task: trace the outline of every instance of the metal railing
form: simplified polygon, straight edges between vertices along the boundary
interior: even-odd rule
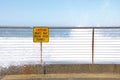
[[[98,63],[95,61],[103,60],[105,59],[109,61],[110,60],[116,59],[116,63],[119,60],[120,56],[120,35],[119,37],[120,32],[120,28],[119,26],[117,27],[49,27],[50,31],[50,42],[48,43],[44,43],[42,44],[43,56],[43,61],[48,62],[48,61],[51,62],[55,60],[57,61],[61,61],[65,62],[66,61],[68,62],[69,60],[74,63],[76,61],[81,62],[88,61],[88,63],[93,63],[91,64]],[[32,27],[7,27],[3,26],[5,27],[0,27],[0,40],[1,38],[0,47],[0,54],[1,52],[0,56],[2,56],[0,62],[9,58],[11,59],[9,60],[14,62],[16,60],[18,61],[16,62],[21,61],[30,61],[29,63],[31,63],[31,61],[39,61],[40,51],[40,44],[38,43],[33,43],[32,34]]]

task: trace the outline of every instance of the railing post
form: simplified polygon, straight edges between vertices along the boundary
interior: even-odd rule
[[[42,42],[40,42],[40,60],[42,66]]]
[[[92,64],[94,64],[94,27],[92,30]]]
[[[43,66],[43,73],[45,76],[46,72],[46,63],[44,61]]]

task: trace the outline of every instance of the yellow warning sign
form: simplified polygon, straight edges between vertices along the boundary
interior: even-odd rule
[[[49,42],[49,29],[50,28],[46,27],[37,26],[33,28],[33,42]]]

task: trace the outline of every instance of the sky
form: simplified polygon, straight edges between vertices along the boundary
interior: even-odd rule
[[[120,0],[0,0],[0,26],[33,26],[37,25],[52,26],[119,26],[120,24],[120,4],[119,6]]]

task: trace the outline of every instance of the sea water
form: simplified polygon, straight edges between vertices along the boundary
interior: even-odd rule
[[[62,63],[69,64],[73,63],[90,64],[92,63],[92,29],[50,29],[50,39],[48,43],[42,43],[42,56],[43,62],[48,63],[52,63],[57,64]],[[34,43],[33,41],[32,32],[32,28],[0,28],[0,65],[5,65],[3,66],[9,65],[28,64],[35,64],[40,63],[41,53],[40,48],[40,43]],[[119,61],[120,53],[120,29],[101,29],[99,30],[95,30],[94,47],[94,62],[97,63],[109,63],[120,63]]]

